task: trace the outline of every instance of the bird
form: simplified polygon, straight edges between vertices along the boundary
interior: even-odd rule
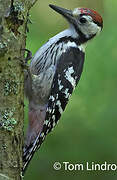
[[[25,94],[29,101],[29,112],[28,114],[29,118],[29,122],[25,142],[23,153],[23,174],[27,167],[35,152],[38,150],[45,139],[48,133],[52,131],[58,123],[62,113],[65,109],[72,94],[80,79],[83,69],[84,62],[85,56],[85,48],[88,41],[92,39],[103,30],[103,20],[100,14],[92,9],[86,8],[75,8],[74,10],[70,10],[50,4],[49,6],[54,10],[61,15],[68,21],[69,27],[48,40],[35,54],[32,58],[30,63],[28,72],[25,78]]]

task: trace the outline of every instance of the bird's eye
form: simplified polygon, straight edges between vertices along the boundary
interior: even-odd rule
[[[83,17],[81,17],[79,21],[83,24],[87,22],[87,20]]]

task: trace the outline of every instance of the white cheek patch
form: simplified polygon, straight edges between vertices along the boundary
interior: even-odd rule
[[[87,39],[88,38],[92,35],[96,35],[100,33],[101,29],[101,27],[100,27],[92,21],[93,22],[89,22],[84,26],[80,25],[80,29],[83,34],[86,35]]]
[[[92,35],[93,34],[99,34],[101,30],[101,28],[96,24],[92,22],[89,29]]]
[[[88,21],[84,24],[79,23],[79,27],[82,33],[88,38],[92,35],[96,35],[100,33],[101,29],[101,27],[99,27],[95,22],[94,24],[93,20],[91,16],[84,16],[86,15],[82,16],[83,17]]]

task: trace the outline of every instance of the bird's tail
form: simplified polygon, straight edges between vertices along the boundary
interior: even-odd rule
[[[29,110],[29,120],[28,131],[27,131],[25,143],[23,151],[23,175],[25,171],[25,170],[33,156],[35,152],[40,146],[44,139],[44,138],[41,137],[41,132],[43,128],[43,124],[45,119],[46,110],[45,106],[43,109],[42,107],[37,110],[33,109],[35,108]]]
[[[30,146],[25,146],[23,150],[23,167],[22,174],[24,175],[25,172],[28,166],[28,165],[32,158],[36,150],[39,149],[40,146],[42,141],[39,136],[41,135],[39,134],[36,138],[33,144],[28,145]],[[40,139],[40,144],[39,142]]]

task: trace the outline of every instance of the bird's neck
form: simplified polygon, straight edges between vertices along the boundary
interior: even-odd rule
[[[67,29],[61,32],[49,40],[56,42],[55,41],[59,43],[60,42],[68,41],[69,40],[75,42],[77,45],[86,44],[86,43],[89,39],[86,38],[85,35],[78,30],[76,30],[76,29],[73,25],[69,25],[71,26]]]
[[[70,38],[74,39],[78,39],[78,35],[74,29],[69,28],[59,33],[50,39],[51,43],[53,41],[54,42],[58,42],[68,38],[69,39]]]

